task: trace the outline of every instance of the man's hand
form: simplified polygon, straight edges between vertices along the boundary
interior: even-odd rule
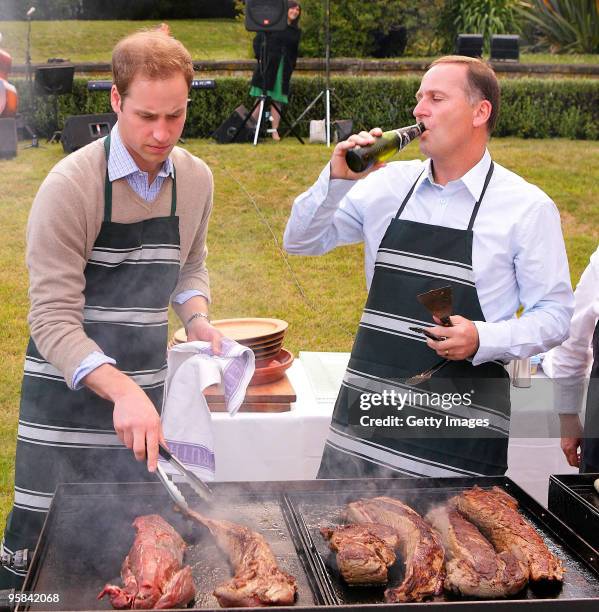
[[[561,448],[569,464],[574,467],[580,467],[580,450],[582,449],[583,429],[578,414],[560,414]]]
[[[109,364],[103,364],[94,370],[81,381],[89,388],[101,397],[114,403],[113,414],[113,424],[118,437],[126,447],[132,449],[138,462],[147,458],[147,464],[149,472],[155,472],[158,459],[158,443],[166,445],[159,416],[152,402],[143,390],[130,378]]]
[[[215,355],[221,355],[221,341],[223,336],[221,332],[213,326],[203,317],[196,317],[189,325],[187,329],[187,340],[190,341],[200,340],[201,341],[210,342],[212,346],[212,350]]]
[[[132,449],[137,460],[142,461],[147,458],[148,471],[155,472],[158,459],[158,442],[166,446],[163,435],[160,418],[153,404],[141,388],[137,386],[127,391],[116,398],[113,413],[113,422],[116,433],[126,447]]]
[[[330,179],[340,179],[357,180],[363,178],[373,171],[385,165],[385,163],[378,163],[361,173],[356,173],[350,170],[346,161],[346,152],[357,145],[364,146],[371,144],[375,142],[375,137],[380,137],[383,131],[379,128],[374,128],[369,133],[365,131],[352,135],[346,140],[338,143],[333,151],[331,159],[331,166]]]
[[[437,317],[433,317],[438,326],[431,328],[426,328],[428,331],[437,336],[443,336],[447,339],[439,342],[427,338],[427,345],[432,349],[436,351],[439,356],[449,360],[463,360],[472,357],[477,351],[479,347],[479,341],[478,330],[473,322],[461,316],[455,315],[450,317],[453,327],[448,327],[440,326],[441,321]]]

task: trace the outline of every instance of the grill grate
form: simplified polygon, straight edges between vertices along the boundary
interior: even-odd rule
[[[384,588],[348,588],[339,578],[328,545],[320,535],[318,528],[342,523],[343,509],[348,501],[385,494],[397,497],[423,515],[433,505],[474,484],[484,487],[502,486],[519,501],[521,510],[543,536],[550,549],[562,558],[567,570],[563,589],[556,591],[529,588],[507,601],[488,601],[475,605],[507,612],[526,610],[590,612],[599,608],[599,562],[596,551],[506,477],[486,478],[298,481],[274,483],[216,483],[212,486],[215,497],[213,506],[209,507],[185,488],[184,493],[191,506],[208,515],[244,524],[262,533],[271,546],[281,569],[295,576],[299,587],[295,608],[321,606],[356,611],[356,605],[377,604],[376,611],[397,610],[396,606],[383,603]],[[229,563],[205,528],[175,512],[160,483],[94,485],[62,485],[57,491],[24,585],[24,591],[30,593],[59,593],[60,603],[26,604],[28,610],[109,610],[109,600],[97,601],[96,596],[106,582],[118,582],[121,563],[131,546],[134,536],[132,522],[137,515],[158,513],[174,526],[188,544],[185,562],[191,565],[198,595],[193,605],[195,609],[219,608],[212,594],[215,586],[231,578]],[[455,612],[471,612],[473,602],[442,595],[437,601],[410,605],[410,612],[435,609],[441,606]],[[400,562],[391,574],[391,586],[401,583],[402,571]]]

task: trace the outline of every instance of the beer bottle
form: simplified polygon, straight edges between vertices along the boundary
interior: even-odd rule
[[[353,172],[360,173],[366,170],[376,163],[387,160],[413,140],[420,136],[426,128],[423,123],[419,122],[417,124],[389,131],[384,132],[373,144],[361,147],[357,146],[347,151],[346,156],[346,162],[348,166]]]

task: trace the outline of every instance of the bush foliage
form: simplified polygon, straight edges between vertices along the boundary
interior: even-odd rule
[[[524,18],[528,20],[536,30],[537,47],[558,52],[583,53],[599,53],[599,2],[595,0],[521,0],[520,11]]]
[[[502,81],[502,107],[496,135],[535,138],[561,137],[599,140],[599,82],[591,79],[509,79]],[[391,78],[345,77],[331,79],[335,94],[332,98],[332,114],[334,118],[353,119],[355,130],[378,126],[390,128],[413,123],[412,111],[420,79],[416,77]],[[189,137],[208,137],[241,103],[250,108],[253,101],[249,96],[248,79],[236,77],[219,78],[214,90],[192,90],[185,135]],[[59,97],[59,128],[68,115],[110,112],[108,93],[87,91],[86,80],[76,78],[73,94]],[[21,109],[31,125],[41,135],[50,135],[56,128],[51,97],[35,97],[32,106],[25,81],[15,81],[21,96]],[[289,111],[290,117],[297,117],[325,86],[322,77],[293,77]],[[324,118],[324,108],[320,100],[300,125],[301,134],[307,135],[309,119]]]

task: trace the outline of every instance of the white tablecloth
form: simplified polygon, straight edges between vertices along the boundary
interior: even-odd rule
[[[336,394],[349,353],[301,353],[299,357],[287,372],[298,397],[288,413],[238,413],[234,418],[225,413],[212,413],[216,460],[216,481],[259,481],[312,479],[316,476],[330,421]],[[550,410],[551,400],[546,386],[539,394],[539,383],[533,378],[533,387],[529,389],[512,388],[512,429],[516,435],[510,439],[508,455],[508,475],[546,507],[549,474],[577,473],[568,465],[561,450],[559,437],[555,437],[557,420]],[[530,422],[534,422],[534,437],[523,437],[530,428]]]

